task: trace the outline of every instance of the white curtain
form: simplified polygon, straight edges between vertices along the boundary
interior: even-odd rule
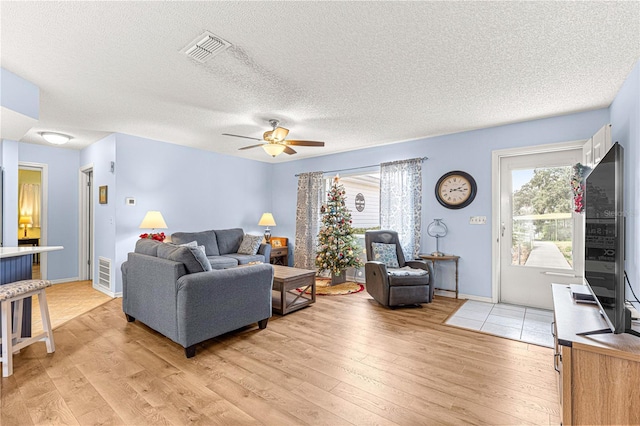
[[[319,228],[320,208],[322,204],[323,186],[323,172],[312,172],[299,174],[298,183],[296,219],[296,229],[294,255],[294,266],[297,268],[315,270],[315,261]]]
[[[401,243],[405,258],[409,260],[417,258],[420,248],[421,231],[422,189],[422,158],[406,160],[381,164],[380,187],[380,219],[381,229],[392,230],[397,232]]]
[[[32,226],[36,228],[40,227],[41,205],[41,192],[39,184],[21,184],[19,190],[19,198],[18,202],[19,206],[19,212],[20,216],[30,216],[33,222]]]

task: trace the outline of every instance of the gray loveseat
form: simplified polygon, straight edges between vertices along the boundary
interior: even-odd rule
[[[243,240],[244,232],[241,228],[233,228],[235,229],[215,230],[211,230],[199,232],[176,232],[171,235],[171,242],[175,244],[186,244],[195,241],[200,245],[205,247],[206,255],[210,262],[212,269],[223,269],[245,264],[252,262],[258,262],[269,263],[271,250],[271,245],[261,243],[256,254],[239,254],[238,251]]]
[[[265,329],[272,312],[271,292],[273,281],[273,267],[267,263],[220,270],[203,271],[192,255],[190,249],[146,239],[136,242],[135,252],[128,254],[128,260],[122,264],[123,292],[123,310],[129,322],[138,320],[184,347],[187,359],[195,355],[196,344],[253,323],[258,323],[260,329]]]

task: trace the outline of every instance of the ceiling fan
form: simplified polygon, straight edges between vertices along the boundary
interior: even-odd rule
[[[283,152],[289,155],[296,154],[296,151],[290,147],[290,145],[295,146],[324,147],[324,142],[301,140],[286,140],[289,130],[279,126],[279,120],[273,119],[269,120],[269,122],[273,129],[263,133],[263,139],[261,139],[239,135],[223,133],[223,135],[262,141],[264,143],[239,148],[240,151],[257,147],[262,147],[267,153],[273,157],[275,157]]]

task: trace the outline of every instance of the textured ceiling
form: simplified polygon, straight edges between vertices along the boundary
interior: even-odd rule
[[[269,162],[278,162],[600,108],[608,106],[640,55],[640,2],[179,2],[1,2],[1,66],[37,85],[41,91],[40,121],[21,141],[43,143],[37,131],[54,130],[74,135],[70,148],[81,148],[114,131]],[[326,148],[295,147],[299,155],[270,158],[260,149],[237,151],[256,142],[220,135],[225,132],[261,138],[270,118],[280,119],[290,138],[326,141]],[[234,45],[205,64],[198,64],[180,51],[206,29]]]

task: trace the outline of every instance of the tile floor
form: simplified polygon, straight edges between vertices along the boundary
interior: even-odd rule
[[[551,332],[551,324],[553,320],[553,311],[505,304],[497,304],[468,300],[454,315],[447,320],[447,324],[469,329],[476,330],[499,336],[522,341],[542,346],[553,347],[554,341]]]

